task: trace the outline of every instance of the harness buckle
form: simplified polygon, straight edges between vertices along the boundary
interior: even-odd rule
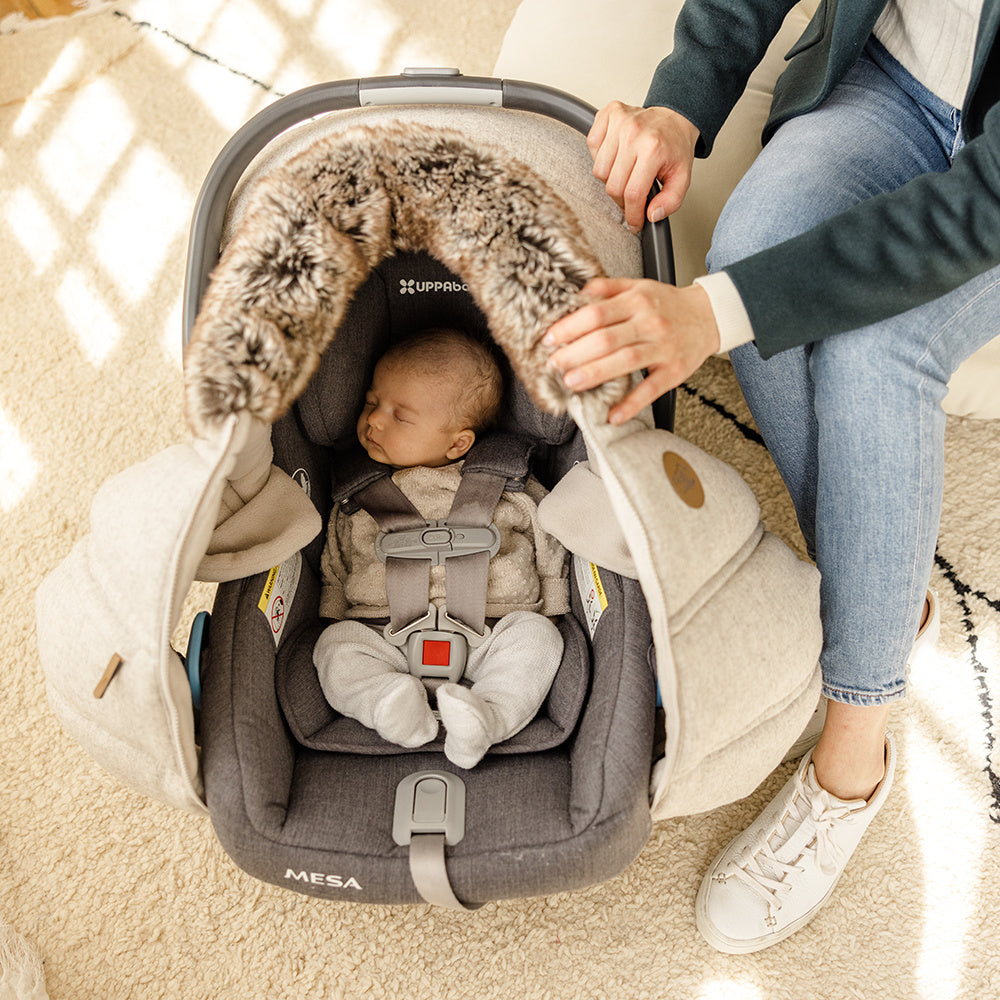
[[[480,646],[491,633],[487,625],[481,635],[458,620],[448,616],[446,606],[437,607],[430,605],[427,614],[393,633],[390,622],[384,627],[383,636],[389,643],[398,647],[405,646],[409,673],[423,680],[437,680],[457,683],[464,673],[468,658],[468,650]]]

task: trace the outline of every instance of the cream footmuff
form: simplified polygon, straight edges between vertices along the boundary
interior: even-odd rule
[[[748,794],[780,760],[817,705],[820,636],[817,573],[763,527],[753,494],[733,470],[671,433],[670,399],[621,428],[605,421],[622,384],[572,396],[546,367],[545,330],[581,302],[580,288],[597,274],[672,277],[666,226],[633,237],[594,177],[584,137],[594,111],[565,94],[527,84],[467,78],[439,72],[318,86],[278,101],[234,135],[205,182],[192,230],[185,309],[187,414],[193,438],[111,478],[94,498],[90,532],[44,582],[37,596],[38,637],[50,702],[63,727],[103,766],[141,793],[211,818],[216,834],[236,864],[261,880],[340,901],[460,905],[581,888],[620,873],[644,847],[654,819],[703,811]],[[317,678],[312,651],[328,621],[319,614],[325,530],[335,503],[349,502],[355,425],[376,362],[387,347],[430,325],[459,326],[492,347],[507,377],[496,445],[467,460],[515,494],[532,476],[549,492],[537,510],[543,528],[565,546],[570,610],[557,619],[563,657],[538,716],[470,768],[455,766],[437,740],[406,750],[329,707]],[[210,619],[199,618],[185,658],[169,646],[186,595],[194,579],[220,583]],[[410,526],[404,547],[448,547],[440,525]],[[666,741],[657,738],[657,694]]]

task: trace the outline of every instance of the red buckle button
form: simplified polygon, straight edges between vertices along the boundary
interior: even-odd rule
[[[422,664],[428,666],[441,666],[446,667],[450,664],[451,652],[451,642],[443,640],[423,640]]]

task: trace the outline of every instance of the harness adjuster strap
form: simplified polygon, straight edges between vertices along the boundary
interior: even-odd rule
[[[446,908],[470,911],[476,910],[480,906],[464,904],[455,894],[450,882],[445,861],[445,836],[441,834],[417,834],[412,837],[409,850],[409,862],[410,872],[415,888],[425,902]]]
[[[441,771],[420,771],[407,776],[398,785],[394,808],[392,836],[397,845],[409,848],[409,867],[414,886],[421,897],[428,903],[455,909],[470,910],[479,908],[461,902],[453,890],[447,869],[445,847],[457,844],[465,837],[466,790],[463,780],[453,773]]]

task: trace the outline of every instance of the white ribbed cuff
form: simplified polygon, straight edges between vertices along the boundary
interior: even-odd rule
[[[710,275],[695,278],[694,283],[700,286],[707,293],[720,334],[720,344],[719,353],[723,353],[748,342],[754,340],[754,332],[740,295],[731,279],[723,270]]]

